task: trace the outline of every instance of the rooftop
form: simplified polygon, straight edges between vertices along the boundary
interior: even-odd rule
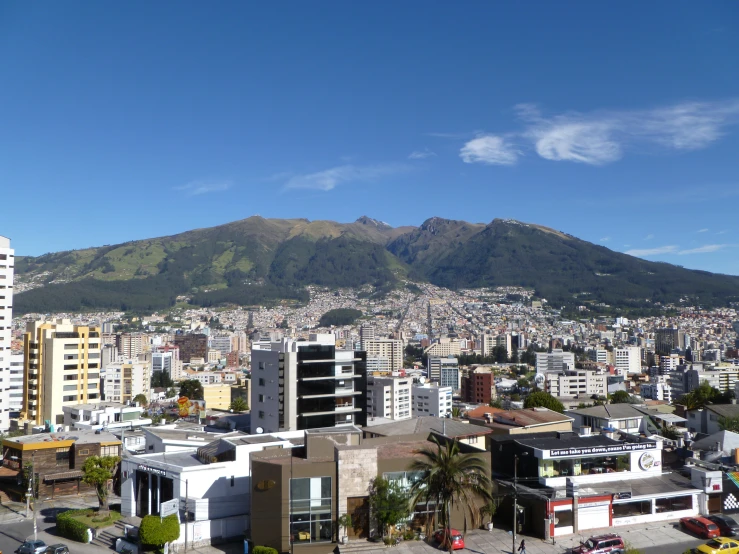
[[[58,433],[44,433],[14,437],[4,440],[22,444],[37,444],[53,442],[72,441],[78,444],[95,444],[103,442],[120,443],[119,439],[111,433],[104,431],[79,430],[70,432]]]
[[[707,405],[706,409],[713,412],[719,416],[724,417],[739,417],[739,404],[720,404],[718,405]]]
[[[524,427],[551,423],[572,422],[573,418],[545,408],[530,408],[526,409],[501,412],[496,413],[493,417],[496,422],[519,427]]]
[[[492,431],[481,426],[471,424],[452,419],[427,416],[426,416],[364,428],[371,434],[382,436],[388,436],[437,433],[453,438],[486,435]]]
[[[620,403],[622,404],[608,404],[573,410],[568,410],[566,414],[574,414],[609,419],[642,418],[644,414],[630,404]]]

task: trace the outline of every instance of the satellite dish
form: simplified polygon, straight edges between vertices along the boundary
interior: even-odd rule
[[[258,434],[263,434],[264,432],[264,431],[263,427],[257,427],[255,431],[257,435]]]

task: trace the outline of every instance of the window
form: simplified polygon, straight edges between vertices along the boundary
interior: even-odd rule
[[[102,446],[101,449],[101,456],[118,456],[119,454],[119,447],[120,446],[117,445],[113,446]]]
[[[332,507],[332,496],[331,477],[290,478],[290,541],[296,543],[330,542],[333,536]]]
[[[636,501],[623,503],[613,504],[613,517],[616,518],[650,514],[652,513],[652,509],[651,500],[645,501]]]
[[[90,450],[88,449],[82,449],[77,452],[77,454],[80,456],[89,456],[90,452]]]
[[[265,379],[263,378],[259,378],[258,381],[258,385],[261,386],[265,386]]]
[[[64,466],[69,467],[69,448],[56,448],[56,466]]]
[[[260,419],[264,419],[265,417],[265,412],[260,410],[258,413],[258,416]]]
[[[680,497],[664,498],[660,498],[656,499],[656,511],[657,513],[678,511],[692,509],[693,507],[693,496],[678,496]]]
[[[264,402],[264,396],[263,394],[259,394],[258,397],[258,401],[260,402]]]
[[[260,370],[264,370],[265,368],[265,363],[263,361],[259,361],[258,364],[258,369]]]

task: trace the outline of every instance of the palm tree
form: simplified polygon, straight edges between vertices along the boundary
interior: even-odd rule
[[[488,468],[483,456],[473,454],[462,454],[457,439],[449,440],[442,444],[433,436],[431,440],[436,446],[427,447],[415,452],[421,457],[411,463],[410,470],[422,472],[422,477],[411,486],[411,507],[424,503],[428,506],[433,503],[438,512],[441,525],[445,528],[447,538],[451,533],[451,515],[456,505],[463,512],[464,534],[467,530],[469,521],[474,527],[478,524],[480,513],[477,499],[487,502],[492,500],[491,492],[492,484],[487,472]],[[433,518],[427,518],[427,534],[429,533]],[[451,552],[451,540],[446,541]]]

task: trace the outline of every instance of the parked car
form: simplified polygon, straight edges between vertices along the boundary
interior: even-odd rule
[[[44,554],[71,554],[67,546],[63,544],[55,544],[50,546],[49,546],[44,550]]]
[[[694,552],[701,554],[739,554],[739,542],[735,539],[723,537],[718,537],[696,548]]]
[[[731,517],[721,514],[706,516],[706,518],[716,524],[719,528],[721,536],[728,537],[739,536],[739,524]]]
[[[46,549],[46,545],[44,541],[40,540],[27,540],[20,545],[15,551],[15,554],[41,554]]]
[[[462,535],[458,530],[454,529],[450,529],[451,542],[452,546],[452,550],[464,549],[465,547],[464,539]],[[443,546],[447,545],[449,541],[446,537],[446,529],[440,529],[435,532],[433,536],[434,540],[440,545]]]
[[[624,542],[622,538],[615,534],[606,534],[592,537],[581,543],[580,546],[572,549],[572,554],[622,554],[625,550]]]
[[[684,517],[679,520],[679,525],[682,530],[691,532],[707,539],[718,537],[720,533],[718,525],[704,517],[698,516],[693,517]]]

